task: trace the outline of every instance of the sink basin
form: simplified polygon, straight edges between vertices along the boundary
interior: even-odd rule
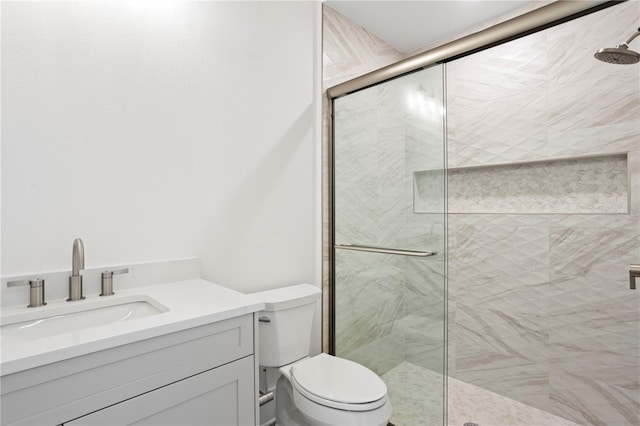
[[[62,306],[29,309],[25,312],[2,317],[1,334],[2,344],[12,344],[40,339],[66,333],[133,320],[159,314],[169,310],[149,297],[137,296],[118,299],[76,302]]]

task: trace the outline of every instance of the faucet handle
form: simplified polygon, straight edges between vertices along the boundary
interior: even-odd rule
[[[111,276],[114,275],[125,274],[129,273],[129,268],[118,269],[120,270],[106,271],[101,274],[110,274]]]
[[[115,294],[113,291],[113,275],[116,275],[129,273],[129,268],[124,268],[122,269],[109,271],[109,270],[105,271],[101,273],[101,292],[100,296],[109,296]]]
[[[16,287],[21,286],[30,285],[31,281],[32,280],[15,280],[13,281],[8,281],[7,283],[7,287]]]
[[[7,282],[7,287],[13,287],[30,285],[30,302],[27,306],[28,308],[37,307],[41,306],[46,305],[45,298],[45,279],[36,278],[29,280],[16,280]]]

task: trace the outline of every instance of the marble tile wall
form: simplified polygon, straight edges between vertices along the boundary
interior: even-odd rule
[[[359,362],[381,375],[405,360],[405,327],[403,321],[405,310],[405,260],[397,256],[385,255],[376,255],[372,263],[372,254],[352,251],[337,251],[336,256],[336,330],[336,346],[338,355]]]
[[[448,166],[452,168],[533,161],[627,152],[626,171],[618,169],[620,178],[627,174],[628,214],[607,214],[609,207],[621,213],[614,200],[599,203],[606,209],[602,214],[523,214],[517,208],[499,210],[499,214],[449,214],[449,374],[463,381],[515,399],[580,424],[628,426],[640,424],[640,293],[628,290],[628,265],[640,261],[640,73],[637,66],[616,66],[595,61],[592,54],[601,47],[614,46],[627,38],[640,23],[640,2],[630,1],[447,64]],[[449,194],[464,193],[468,189],[455,187],[464,181],[454,178],[449,180]],[[463,212],[479,203],[470,198],[459,202],[458,210]],[[484,201],[486,211],[500,207]],[[616,167],[606,167],[605,172],[616,175]],[[573,213],[585,213],[576,207]]]
[[[336,291],[337,330],[336,346],[341,355],[359,361],[381,374],[409,358],[443,371],[444,278],[444,219],[442,215],[412,215],[412,170],[434,169],[440,199],[444,193],[442,116],[431,122],[424,122],[419,111],[442,103],[442,74],[438,71],[416,85],[410,79],[400,83],[422,90],[412,101],[416,109],[408,110],[404,91],[396,86],[401,82],[394,82],[338,100],[337,121],[342,117],[347,125],[337,130],[344,143],[337,146],[335,167],[342,184],[336,187],[336,206],[343,214],[336,216],[337,242],[367,244],[396,247],[421,247],[439,251],[440,255],[429,263],[408,261],[402,257],[378,255],[377,261],[371,262],[371,255],[353,252],[339,251],[336,258],[336,281],[340,283]],[[323,83],[326,88],[402,59],[401,54],[330,8],[323,6]],[[324,263],[324,296],[328,295],[328,264]],[[327,179],[323,181],[324,206],[328,206]],[[328,323],[324,321],[324,349],[328,347]],[[326,159],[328,139],[325,130],[323,148]],[[325,210],[324,240],[329,229]],[[327,315],[328,302],[325,298],[325,320]],[[326,261],[328,248],[323,246]],[[325,163],[324,176],[328,176]]]
[[[444,127],[443,117],[444,109],[444,77],[442,67],[436,66],[399,78],[406,86],[401,92],[408,102],[404,121],[405,125],[405,212],[407,247],[438,252],[436,256],[425,258],[408,258],[406,266],[406,310],[405,323],[406,361],[444,375],[446,293],[445,288],[445,240],[446,218],[444,214],[445,177],[444,170],[445,163]],[[416,170],[426,170],[434,202],[430,211],[426,214],[416,211],[414,200],[414,174]],[[425,389],[437,386],[436,382],[423,384]]]
[[[402,55],[383,41],[329,7],[323,4],[323,92],[328,88],[362,74],[385,66],[398,61],[402,59]],[[323,245],[323,261],[322,265],[323,273],[323,339],[322,346],[324,351],[328,351],[329,345],[329,266],[328,262],[329,256],[328,238],[331,227],[329,221],[331,205],[329,197],[330,174],[328,169],[329,147],[329,134],[328,99],[323,95],[322,157],[324,160],[322,165]]]
[[[335,196],[335,243],[391,247],[405,247],[405,210],[404,137],[402,108],[398,108],[399,99],[394,94],[395,81],[335,100]],[[336,354],[359,362],[381,374],[405,359],[405,343],[403,318],[405,313],[405,259],[395,256],[337,250],[335,262],[336,320]]]
[[[323,5],[323,85],[325,89],[398,61],[403,58],[402,54],[382,40],[328,6]]]
[[[444,228],[449,232],[448,359],[449,374],[461,380],[507,396],[581,424],[639,425],[640,400],[639,295],[628,290],[627,267],[640,260],[640,76],[638,68],[615,66],[594,61],[591,54],[600,47],[616,45],[628,37],[640,20],[640,2],[630,1],[608,9],[447,64],[448,168],[482,166],[627,152],[629,214],[451,214],[446,222],[434,216],[404,213],[404,230],[391,226],[376,241],[394,237],[411,246],[444,247]],[[356,294],[376,304],[386,300],[381,295],[404,278],[405,285],[392,287],[393,302],[374,319],[364,314],[350,334],[374,335],[374,340],[343,341],[356,359],[374,364],[374,369],[383,374],[403,359],[438,372],[440,348],[415,342],[434,342],[441,330],[436,308],[444,297],[438,283],[444,263],[403,264],[385,255],[373,267],[358,259],[359,253],[343,253],[337,260],[337,271],[355,290],[344,299],[347,309]],[[339,41],[324,48],[343,52],[325,59],[325,88],[400,59],[400,55],[367,40],[370,35],[326,7],[324,32]],[[430,168],[415,166],[425,161],[419,149],[423,129],[412,127],[408,118],[405,143],[406,173]],[[379,202],[382,196],[365,192],[355,203],[356,211]],[[359,275],[367,276],[373,288],[364,287],[343,264],[359,266]],[[346,51],[345,64],[354,59],[353,66],[335,67],[332,62]],[[363,212],[355,225],[371,229],[381,225],[367,221]],[[327,19],[341,20],[346,29],[335,30],[326,24]],[[413,195],[413,178],[406,177],[407,194]],[[351,72],[369,59],[380,63]],[[439,174],[436,167],[429,172],[437,182]],[[384,355],[380,358],[371,356],[376,350]],[[425,308],[433,306],[431,318]],[[409,312],[423,312],[421,318]],[[398,156],[390,161],[402,163]]]
[[[437,67],[355,93],[335,100],[335,215],[336,243],[398,248],[410,248],[440,252],[437,256],[418,260],[405,257],[345,251],[336,251],[336,354],[357,361],[382,374],[405,360],[413,359],[436,370],[443,371],[445,305],[444,282],[444,205],[440,205],[440,212],[418,215],[413,212],[413,168],[432,168],[439,173],[433,178],[439,189],[439,198],[444,198],[443,87],[442,67]]]

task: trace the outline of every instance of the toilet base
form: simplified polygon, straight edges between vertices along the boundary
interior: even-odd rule
[[[276,426],[304,426],[309,425],[296,408],[293,402],[292,388],[290,383],[285,377],[279,377],[276,387]]]

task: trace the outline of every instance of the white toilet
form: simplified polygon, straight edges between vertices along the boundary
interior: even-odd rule
[[[275,386],[275,412],[276,424],[282,426],[296,425],[311,426],[347,426],[351,425],[386,426],[391,415],[391,403],[388,397],[385,383],[374,372],[355,362],[325,354],[309,357],[309,349],[315,305],[321,294],[320,290],[307,283],[293,286],[251,294],[265,303],[266,307],[259,315],[259,353],[261,369],[268,370],[263,377],[265,382],[261,386],[272,392]]]

